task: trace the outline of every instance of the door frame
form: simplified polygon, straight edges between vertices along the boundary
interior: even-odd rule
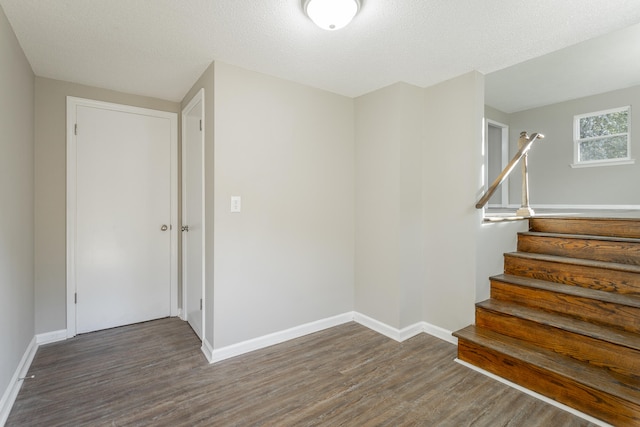
[[[484,174],[483,178],[484,184],[484,193],[488,190],[489,185],[491,184],[488,180],[488,161],[489,157],[488,152],[489,147],[488,142],[489,126],[495,127],[501,129],[501,171],[508,165],[509,159],[509,126],[505,124],[489,119],[485,119],[485,127],[484,131],[485,135],[484,142]],[[501,205],[491,205],[491,207],[507,207],[509,203],[509,180],[507,179],[502,184],[500,189],[501,193]]]
[[[182,140],[181,158],[182,198],[181,215],[182,223],[184,223],[186,214],[187,206],[185,195],[187,195],[185,174],[187,157],[186,150],[187,133],[185,124],[187,117],[196,105],[200,102],[201,106],[200,118],[202,125],[202,131],[200,134],[200,156],[202,176],[201,177],[201,219],[202,223],[201,256],[202,273],[201,282],[202,286],[201,293],[202,297],[201,324],[201,330],[202,342],[204,342],[206,326],[205,322],[206,298],[205,290],[206,270],[205,254],[206,242],[205,189],[205,134],[206,130],[205,125],[205,91],[202,87],[193,97],[183,109],[181,117],[181,132]],[[183,239],[181,240],[182,252],[182,305],[181,316],[182,320],[187,321],[188,314],[186,310],[188,290],[186,284],[186,276],[187,272],[185,267],[186,263],[187,249]]]
[[[83,106],[168,119],[171,127],[170,144],[170,255],[170,315],[175,317],[178,313],[178,268],[177,224],[178,212],[178,199],[177,124],[177,113],[149,109],[76,97],[66,96],[67,105],[66,140],[67,159],[66,176],[66,280],[66,327],[67,339],[75,336],[77,331],[75,294],[77,290],[76,275],[76,210],[77,196],[76,192],[77,170],[76,136],[75,131],[77,107]]]

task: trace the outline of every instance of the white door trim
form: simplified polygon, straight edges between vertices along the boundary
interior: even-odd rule
[[[177,272],[178,262],[177,238],[178,234],[178,198],[177,125],[177,114],[175,113],[142,108],[74,97],[67,96],[67,135],[66,139],[67,157],[67,184],[66,193],[67,197],[66,212],[66,302],[67,338],[77,335],[75,295],[77,287],[76,278],[76,255],[75,251],[76,233],[76,188],[77,168],[75,127],[76,121],[76,110],[78,106],[91,107],[169,119],[171,128],[171,194],[170,198],[171,208],[171,233],[170,255],[171,259],[170,272],[171,303],[170,308],[171,316],[176,316],[178,312],[178,276]]]
[[[484,157],[484,189],[485,193],[492,182],[488,182],[488,129],[490,125],[501,129],[501,171],[508,165],[509,160],[509,126],[505,124],[489,119],[485,119]],[[500,189],[501,193],[501,201],[502,199],[501,207],[507,207],[509,203],[509,180],[507,179],[502,184]]]
[[[183,195],[187,194],[186,187],[186,180],[184,177],[186,165],[186,143],[187,135],[185,123],[187,117],[193,108],[200,102],[201,104],[201,117],[202,123],[201,142],[201,164],[202,178],[201,187],[202,191],[201,196],[201,202],[202,210],[201,214],[202,222],[202,243],[201,254],[202,276],[201,280],[202,286],[202,306],[201,333],[203,343],[204,341],[206,327],[205,323],[206,297],[205,290],[206,270],[205,255],[206,241],[205,236],[206,227],[205,204],[205,134],[206,130],[205,125],[205,93],[203,87],[192,98],[182,111],[181,121],[182,125],[182,214],[183,222],[185,217],[186,203]],[[187,317],[186,308],[187,294],[185,260],[183,255],[182,262],[182,319],[186,321]],[[183,254],[184,256],[185,246],[183,241]]]

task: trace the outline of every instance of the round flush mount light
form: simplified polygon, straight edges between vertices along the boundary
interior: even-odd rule
[[[359,10],[361,6],[360,0],[303,0],[303,8],[308,17],[317,25],[321,28],[330,31],[337,30],[344,27],[350,23]]]

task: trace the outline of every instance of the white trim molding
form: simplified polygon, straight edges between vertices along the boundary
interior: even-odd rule
[[[624,165],[635,164],[635,159],[623,159],[619,160],[608,160],[587,162],[577,163],[570,163],[571,168],[577,168],[598,167]]]
[[[453,337],[452,332],[440,327],[422,321],[401,329],[397,329],[363,314],[356,312],[349,312],[343,314],[294,327],[289,329],[248,340],[217,349],[213,349],[210,343],[203,341],[202,350],[209,362],[214,363],[267,347],[353,321],[398,342],[402,342],[421,333],[425,333],[457,346],[457,338]]]
[[[56,342],[66,340],[68,335],[68,333],[66,329],[63,330],[53,331],[45,333],[37,334],[35,337],[37,345],[39,346]]]
[[[212,346],[205,337],[202,342],[201,350],[209,363],[214,363],[213,355],[214,351]]]
[[[38,346],[35,335],[34,337],[28,345],[22,358],[16,369],[14,374],[10,381],[8,386],[0,400],[0,426],[2,426],[6,423],[12,408],[23,382],[20,378],[24,378],[26,376],[37,350]]]
[[[400,330],[370,317],[366,315],[356,312],[354,312],[353,320],[361,325],[366,327],[376,332],[394,340],[399,342],[403,341]],[[408,335],[415,331],[410,332],[406,330],[405,334]],[[416,335],[419,331],[410,336]]]
[[[440,327],[428,323],[424,321],[419,322],[401,329],[394,328],[363,314],[354,312],[354,320],[360,324],[398,342],[402,342],[421,333],[425,333],[455,345],[457,345],[457,339],[452,334],[452,332]]]
[[[421,322],[424,333],[428,334],[445,341],[457,346],[458,344],[458,339],[452,335],[452,331],[430,324],[426,322]]]
[[[576,211],[587,210],[640,210],[640,205],[573,205],[551,204],[536,204],[531,206],[536,209],[572,210]],[[520,205],[511,204],[507,207],[510,209],[516,209],[520,207]],[[544,216],[544,212],[535,215],[538,216]]]
[[[466,367],[504,384],[542,401],[586,420],[596,425],[603,427],[613,427],[612,425],[565,405],[550,398],[535,392],[512,382],[506,379],[478,367],[469,363],[456,358],[454,361]]]
[[[353,315],[353,311],[325,319],[305,324],[278,332],[273,333],[217,349],[213,349],[209,363],[214,363],[277,344],[346,323],[354,320]]]

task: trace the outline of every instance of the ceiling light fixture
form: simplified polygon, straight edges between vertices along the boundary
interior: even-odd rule
[[[303,8],[308,17],[317,25],[323,29],[333,31],[344,27],[350,23],[361,7],[361,0],[303,0]]]

